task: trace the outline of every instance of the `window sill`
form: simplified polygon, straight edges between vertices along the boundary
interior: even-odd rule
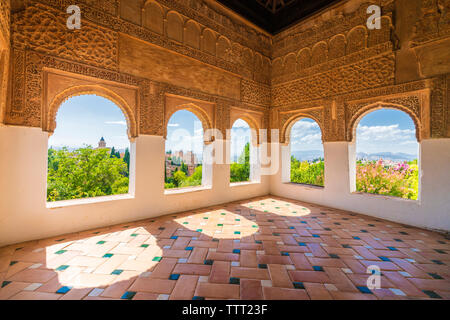
[[[313,185],[305,184],[290,182],[285,182],[282,184],[289,185],[298,186],[303,187],[308,189],[319,190],[323,190],[325,189],[324,186]]]
[[[230,187],[249,186],[247,185],[258,185],[262,183],[259,181],[244,181],[242,182],[236,182],[230,183]]]
[[[350,193],[352,194],[350,195],[358,195],[368,197],[372,197],[385,200],[391,200],[405,202],[414,204],[418,204],[420,203],[419,199],[415,200],[413,199],[409,199],[392,196],[386,195],[377,194],[355,191]]]
[[[70,200],[66,200],[53,202],[47,202],[46,205],[47,208],[52,209],[82,205],[92,204],[99,203],[115,201],[120,200],[127,200],[134,199],[134,195],[130,194],[122,194],[124,195],[101,196],[102,197],[88,198]]]
[[[164,195],[171,195],[188,193],[201,191],[210,190],[213,188],[210,186],[199,186],[197,187],[191,187],[172,189],[167,189],[164,191]]]

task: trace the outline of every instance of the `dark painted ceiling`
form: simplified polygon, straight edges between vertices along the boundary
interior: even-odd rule
[[[335,3],[342,1],[343,0],[216,0],[226,6],[263,29],[272,34],[275,34],[294,24]]]

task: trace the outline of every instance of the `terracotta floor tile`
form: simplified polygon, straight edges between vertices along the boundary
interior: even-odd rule
[[[183,264],[177,264],[172,272],[178,274],[197,275],[209,275],[211,271],[211,267],[210,265],[190,264],[185,264],[181,263]]]
[[[333,298],[329,292],[325,287],[323,284],[317,283],[306,283],[308,282],[304,283],[303,284],[311,300],[332,300]]]
[[[431,299],[423,290],[433,291],[444,299],[450,299],[450,242],[440,234],[352,213],[297,201],[268,196],[128,223],[12,245],[0,249],[0,299],[65,299],[101,300],[120,299],[125,291],[136,291],[135,299],[192,299],[194,295],[210,299],[389,299]],[[378,265],[382,273],[382,288],[372,290],[372,294],[363,294],[355,286],[367,286],[367,266]],[[63,286],[73,287],[65,294],[54,293]],[[295,289],[292,282],[302,282],[305,289]]]
[[[179,279],[176,282],[176,284],[170,296],[170,300],[190,300],[193,298],[196,286],[197,286],[198,280],[198,276],[190,275],[181,275]]]
[[[241,279],[240,282],[240,298],[243,300],[262,300],[263,298],[263,294],[262,290],[261,281],[259,280]]]
[[[273,287],[293,288],[293,285],[291,280],[284,265],[273,264],[269,264],[268,267],[269,272]]]
[[[277,287],[263,287],[264,298],[268,300],[309,300],[309,297],[305,290],[301,289],[275,288]]]
[[[239,285],[231,284],[224,284],[202,283],[198,283],[197,288],[195,294],[196,296],[213,298],[232,299],[239,299],[240,287]]]
[[[250,279],[260,279],[258,280],[270,279],[270,275],[269,274],[268,269],[255,268],[239,267],[232,267],[231,270],[231,277]]]
[[[209,282],[212,283],[222,283],[226,284],[229,283],[230,273],[231,266],[229,261],[214,261],[209,278]]]
[[[15,295],[8,299],[11,300],[56,300],[61,299],[62,295],[54,293],[35,292],[31,292],[23,291]]]

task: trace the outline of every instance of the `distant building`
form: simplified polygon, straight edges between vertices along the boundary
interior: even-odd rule
[[[98,148],[96,149],[101,149],[106,148],[106,142],[104,138],[105,137],[101,137],[100,141],[98,143]]]
[[[165,154],[165,159],[166,175],[168,178],[173,176],[173,174],[177,169],[180,170],[182,162],[187,165],[188,176],[192,175],[195,171],[196,167],[199,165],[198,160],[196,156],[192,151],[188,151],[185,153],[182,151],[177,151]]]

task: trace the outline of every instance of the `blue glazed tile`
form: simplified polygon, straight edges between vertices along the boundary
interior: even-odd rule
[[[133,237],[137,237],[139,235],[137,234],[132,234],[129,236]]]
[[[140,247],[146,248],[149,247],[149,244],[142,244]]]
[[[119,275],[124,271],[121,269],[117,269],[115,270],[110,274],[115,275]]]
[[[379,258],[383,261],[389,262],[390,261],[391,261],[388,257],[380,256]]]
[[[205,298],[200,296],[194,296],[192,300],[205,300]]]
[[[306,246],[306,243],[301,242],[297,243],[300,245],[298,246]]]
[[[408,235],[408,233],[406,232],[400,231],[402,232],[398,232],[403,235]]]
[[[204,264],[207,265],[213,265],[213,263],[214,261],[210,259],[206,259],[208,260],[204,260]]]
[[[443,279],[441,276],[435,273],[428,273],[429,275],[435,279]]]
[[[280,236],[280,234],[278,233],[272,233],[274,237],[275,236]]]
[[[304,221],[301,221],[302,224],[306,224],[308,222]]]
[[[399,242],[403,242],[403,240],[399,239],[394,239],[394,241]]]
[[[311,235],[315,238],[319,238],[321,236],[316,234],[315,234]]]
[[[290,225],[289,229],[295,229],[295,227],[291,226]]]
[[[435,251],[441,254],[445,254],[447,253],[443,250],[437,249],[435,249]]]
[[[12,282],[10,281],[3,281],[1,287],[2,288],[6,286]]]
[[[185,248],[185,250],[190,251],[194,250],[192,249],[194,248],[189,246]]]
[[[128,291],[126,292],[122,295],[121,299],[131,300],[136,294],[137,293],[132,291]]]
[[[202,229],[197,229],[196,232],[202,232]]]
[[[287,252],[281,252],[281,255],[284,256],[289,256],[289,253]]]
[[[394,247],[387,247],[389,250],[394,251],[398,251],[398,249]]]
[[[235,277],[230,277],[229,282],[231,284],[238,284],[239,286],[240,282],[240,279]]]
[[[314,271],[322,271],[323,273],[324,270],[322,266],[313,266]]]
[[[179,237],[177,236],[171,236],[170,239],[177,239]]]
[[[329,231],[331,231],[331,228],[324,228],[324,230]]]
[[[171,274],[169,278],[169,280],[178,280],[180,276],[180,274]]]
[[[335,259],[339,259],[340,258],[339,255],[335,254],[329,254],[330,257]]]
[[[305,289],[305,288],[302,282],[293,282],[293,285],[295,289]]]
[[[258,268],[263,269],[267,269],[267,264],[258,264]]]
[[[63,271],[67,269],[68,268],[70,267],[67,265],[62,265],[55,269],[57,271]]]
[[[367,233],[368,231],[363,229],[359,231],[363,232],[361,233]]]
[[[64,286],[60,288],[55,292],[59,294],[64,294],[68,292],[73,288],[69,286]]]
[[[255,243],[260,244],[262,244],[262,241],[260,240],[255,240]]]
[[[352,238],[355,240],[361,240],[359,237],[355,236]]]
[[[429,296],[431,298],[438,299],[442,299],[442,297],[438,295],[438,294],[433,291],[427,290],[422,290],[422,292],[423,292]]]
[[[372,291],[368,288],[364,286],[357,286],[357,288],[361,293],[366,294],[372,294]]]
[[[440,265],[445,265],[442,261],[438,260],[430,260],[434,263]]]
[[[99,245],[101,245],[107,242],[105,241],[98,241],[97,244]]]
[[[233,233],[237,235],[240,234],[242,233],[239,231],[236,231]]]
[[[54,253],[56,254],[62,254],[66,252],[68,250],[60,250],[56,252]]]
[[[158,230],[165,230],[165,227],[159,227]]]
[[[108,254],[103,255],[103,258],[110,258],[115,254],[110,253],[106,253]]]
[[[9,265],[9,266],[13,266],[15,264],[19,262],[17,261],[11,261]]]
[[[232,252],[236,254],[238,254],[242,251],[239,249],[233,249],[233,251]]]
[[[345,248],[353,248],[351,246],[347,244],[343,244],[342,247]]]

